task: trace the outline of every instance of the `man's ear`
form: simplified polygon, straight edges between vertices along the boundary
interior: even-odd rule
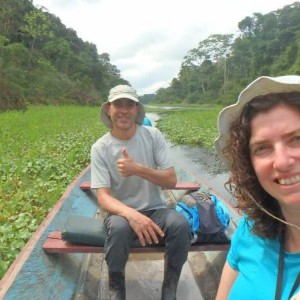
[[[107,103],[104,108],[106,113],[109,115],[110,115],[110,103]]]

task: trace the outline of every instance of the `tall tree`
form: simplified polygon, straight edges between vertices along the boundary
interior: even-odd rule
[[[34,46],[36,39],[37,39],[41,37],[46,37],[50,38],[54,37],[53,32],[49,30],[51,24],[51,20],[45,12],[43,12],[42,7],[41,9],[33,10],[28,13],[25,14],[24,19],[25,25],[21,27],[21,30],[25,33],[29,34],[32,38],[31,43],[31,48],[29,60],[29,64],[31,62],[33,50],[34,50]]]

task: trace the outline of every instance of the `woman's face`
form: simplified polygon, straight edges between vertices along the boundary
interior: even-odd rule
[[[251,124],[250,153],[252,163],[257,176],[260,183],[265,190],[277,200],[282,208],[287,208],[294,207],[299,209],[300,205],[300,111],[292,107],[282,104],[273,107],[269,112],[262,112],[258,114],[252,119]]]

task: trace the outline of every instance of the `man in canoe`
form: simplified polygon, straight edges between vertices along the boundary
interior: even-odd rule
[[[164,280],[162,286],[162,299],[167,300],[176,299],[176,291],[182,267],[187,258],[191,238],[189,225],[185,218],[173,209],[167,208],[162,194],[161,187],[174,188],[177,180],[175,171],[168,154],[166,141],[160,131],[155,127],[142,126],[145,114],[144,109],[135,90],[127,85],[118,85],[110,90],[107,102],[102,104],[100,117],[104,125],[111,130],[104,135],[91,147],[91,174],[92,188],[96,190],[98,202],[102,209],[106,211],[105,222],[107,230],[107,236],[105,244],[105,258],[108,266],[109,276],[109,290],[111,299],[126,299],[125,278],[125,268],[131,245],[136,238],[142,246],[153,245],[163,242],[166,247],[164,267]]]

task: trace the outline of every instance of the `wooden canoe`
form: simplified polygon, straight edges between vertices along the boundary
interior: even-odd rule
[[[25,299],[31,300],[52,299],[106,299],[104,283],[106,279],[105,270],[99,266],[104,265],[103,254],[99,251],[71,251],[64,253],[49,253],[42,249],[50,233],[62,230],[68,216],[73,215],[94,217],[99,208],[94,194],[90,191],[82,189],[83,184],[90,181],[90,167],[87,167],[71,184],[44,221],[28,242],[6,273],[0,282],[0,299],[8,300]],[[197,249],[204,252],[194,252],[190,258],[193,266],[192,270],[194,275],[199,277],[202,281],[201,276],[207,277],[209,271],[212,278],[214,272],[220,273],[220,269],[224,262],[224,252],[222,248],[208,249],[204,247]],[[195,175],[185,171],[176,161],[176,170],[179,181],[187,183],[192,182],[209,187],[208,185]],[[231,214],[231,223],[227,234],[231,235],[235,229],[239,216],[230,203],[218,195],[228,208]],[[150,270],[152,266],[157,273],[156,265],[150,261],[155,260],[162,260],[162,253],[144,253]],[[178,199],[184,191],[180,190],[164,191],[168,199]],[[100,252],[100,256],[91,257],[90,253],[83,252]],[[142,260],[133,256],[130,260],[137,261]],[[211,287],[199,286],[211,292]],[[147,297],[140,298],[140,293],[136,299],[147,299]],[[89,288],[84,286],[88,280]],[[216,250],[209,253],[205,250]],[[89,296],[84,292],[89,291]],[[91,266],[92,262],[97,266]],[[209,299],[208,295],[203,299]],[[185,300],[190,299],[185,296]]]

